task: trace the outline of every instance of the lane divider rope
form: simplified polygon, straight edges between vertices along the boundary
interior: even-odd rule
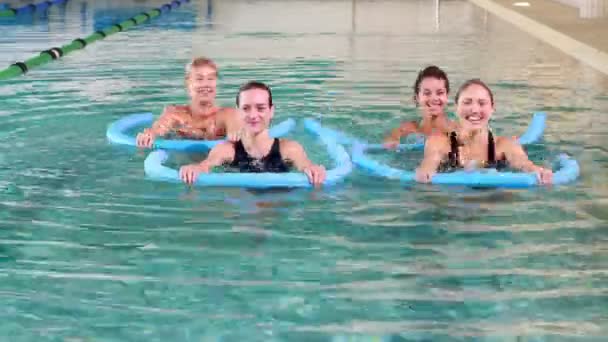
[[[172,2],[152,10],[138,14],[120,23],[112,25],[102,30],[98,31],[84,38],[79,38],[75,39],[70,43],[60,47],[53,47],[43,51],[38,55],[22,62],[17,62],[12,64],[3,70],[0,70],[0,80],[14,77],[25,74],[30,70],[41,65],[60,58],[76,50],[82,49],[96,41],[103,39],[115,33],[127,30],[132,27],[143,23],[170,11],[175,8],[180,7],[181,4],[190,2],[190,0],[173,0]]]
[[[54,5],[58,5],[66,3],[69,0],[50,0],[42,2],[35,4],[30,4],[17,8],[4,8],[0,9],[0,17],[13,17],[22,14],[30,13],[34,12],[38,10],[41,11],[46,9]]]

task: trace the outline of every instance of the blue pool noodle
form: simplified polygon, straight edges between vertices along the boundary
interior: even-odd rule
[[[136,141],[135,136],[127,134],[126,132],[137,127],[145,125],[149,125],[154,121],[154,117],[152,113],[142,113],[129,115],[110,124],[107,129],[106,134],[107,138],[111,143],[132,146],[136,146]],[[154,148],[160,149],[184,151],[207,151],[226,139],[216,140],[203,140],[181,139],[155,139],[154,144]],[[280,137],[286,135],[296,124],[295,120],[291,119],[287,119],[270,128],[270,135],[273,137]]]
[[[210,187],[214,186],[223,187],[264,188],[272,188],[276,187],[285,188],[307,188],[312,187],[306,175],[299,172],[291,172],[287,173],[203,173],[199,175],[194,185],[204,187]],[[337,144],[336,140],[323,134],[323,132],[307,126],[307,130],[317,135],[326,146],[328,153],[333,161],[334,167],[328,170],[326,175],[326,179],[323,185],[328,186],[334,185],[343,180],[346,176],[352,172],[352,164],[348,154],[342,145]],[[178,170],[172,169],[162,165],[168,159],[168,153],[163,150],[157,150],[150,153],[144,162],[144,170],[147,177],[153,180],[177,183],[181,183]]]

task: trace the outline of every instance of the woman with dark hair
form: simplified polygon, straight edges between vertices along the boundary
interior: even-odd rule
[[[464,83],[458,91],[455,98],[458,121],[457,127],[448,134],[444,133],[437,133],[430,136],[427,140],[425,146],[424,157],[419,167],[416,171],[416,180],[420,182],[430,182],[436,172],[447,171],[456,169],[491,168],[501,169],[507,166],[511,168],[527,172],[535,172],[540,184],[550,184],[552,180],[552,170],[538,166],[531,162],[520,144],[515,138],[499,137],[494,137],[489,127],[489,121],[494,111],[494,97],[488,86],[479,79],[473,79]]]
[[[200,163],[183,166],[180,170],[180,178],[189,185],[195,182],[200,173],[208,173],[214,166],[225,165],[237,169],[241,172],[267,172],[278,173],[289,172],[292,166],[307,175],[311,184],[319,187],[326,179],[326,169],[321,165],[317,165],[308,159],[306,152],[298,142],[292,140],[272,138],[267,130],[274,115],[274,107],[270,88],[263,83],[253,81],[245,84],[240,88],[236,98],[236,103],[243,125],[243,131],[239,140],[221,143],[213,148],[206,159]]]
[[[413,100],[420,111],[422,119],[420,122],[416,121],[409,121],[402,123],[399,127],[395,129],[385,138],[384,145],[387,148],[394,148],[399,144],[401,137],[416,133],[420,133],[427,136],[435,132],[448,132],[453,128],[453,124],[447,117],[445,111],[447,104],[450,87],[448,78],[445,72],[437,66],[428,66],[419,72],[413,88],[414,92]]]

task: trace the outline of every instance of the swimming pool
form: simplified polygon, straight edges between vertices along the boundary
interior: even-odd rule
[[[608,333],[607,239],[608,165],[607,138],[608,78],[465,1],[441,1],[437,12],[433,1],[209,1],[196,1],[150,23],[112,36],[14,79],[0,81],[0,318],[0,335],[20,340],[122,341],[131,340],[222,341],[342,341],[358,337],[360,341],[472,341],[601,341]],[[497,102],[495,130],[517,134],[524,131],[534,110],[549,113],[544,146],[530,147],[537,162],[546,154],[565,152],[575,155],[581,166],[581,179],[574,185],[551,190],[483,191],[417,185],[405,187],[355,171],[342,186],[330,190],[259,193],[240,190],[194,189],[146,180],[142,169],[146,153],[106,144],[105,129],[110,122],[133,112],[151,111],[158,114],[164,104],[184,102],[183,66],[194,54],[215,58],[221,69],[219,103],[232,105],[238,84],[250,79],[268,81],[273,86],[277,119],[317,117],[325,124],[374,141],[404,118],[415,116],[410,89],[419,68],[433,62],[447,69],[454,89],[467,78],[478,76],[492,84]],[[0,66],[26,59],[41,51],[89,34],[118,18],[123,19],[166,2],[156,1],[71,1],[64,7],[50,9],[48,17],[1,21]],[[328,160],[301,128],[292,136],[306,143],[315,159]],[[381,156],[395,163],[406,163],[416,155]]]

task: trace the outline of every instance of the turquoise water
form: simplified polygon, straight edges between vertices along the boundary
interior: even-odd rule
[[[438,13],[432,1],[265,1],[195,2],[146,25],[116,35],[0,85],[0,335],[16,340],[101,341],[347,341],[555,341],[603,341],[608,333],[607,164],[608,78],[465,1],[441,1]],[[221,66],[219,103],[232,106],[237,85],[252,78],[267,81],[273,86],[277,119],[312,117],[367,140],[376,140],[402,120],[417,116],[409,98],[417,70],[431,62],[447,69],[454,89],[468,77],[481,77],[493,87],[498,105],[493,127],[506,135],[523,133],[534,111],[545,110],[549,118],[544,143],[530,148],[535,162],[565,151],[574,155],[581,165],[582,177],[576,184],[558,188],[507,191],[414,185],[404,186],[355,171],[340,187],[318,191],[301,190],[285,193],[252,192],[243,190],[197,189],[146,180],[143,171],[144,152],[106,144],[105,129],[110,122],[130,113],[150,111],[158,114],[164,105],[184,102],[183,65],[194,55],[208,55]],[[0,65],[6,65],[91,33],[118,15],[121,19],[165,3],[161,1],[111,2],[70,1],[67,7],[52,9],[47,17],[0,21]],[[323,149],[299,126],[292,137],[304,143],[315,161],[327,162]],[[413,165],[420,154],[378,155],[394,165]]]

